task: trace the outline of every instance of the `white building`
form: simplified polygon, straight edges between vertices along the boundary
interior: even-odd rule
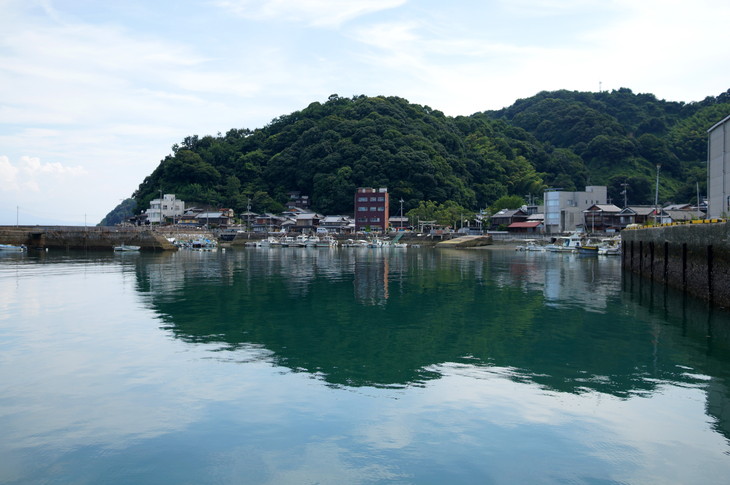
[[[730,115],[708,129],[708,168],[707,173],[708,207],[707,218],[719,218],[726,214],[730,214]]]
[[[174,194],[164,194],[163,199],[153,199],[150,203],[150,208],[146,210],[147,218],[150,223],[162,223],[168,218],[175,220],[177,218],[183,215],[185,210],[185,204],[183,200],[177,199]]]
[[[607,204],[607,186],[587,186],[584,192],[569,192],[558,189],[548,189],[544,194],[544,229],[547,234],[558,234],[573,231],[584,224],[583,211],[596,204]]]

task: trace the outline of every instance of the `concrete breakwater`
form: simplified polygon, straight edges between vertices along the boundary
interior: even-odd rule
[[[687,293],[723,307],[730,307],[730,227],[727,222],[702,224],[689,224],[628,230],[622,231],[622,264],[624,268],[640,275],[676,288]]]
[[[112,251],[114,247],[123,244],[140,246],[141,250],[151,251],[176,250],[177,248],[162,235],[150,229],[133,227],[126,228],[122,227],[44,226],[0,226],[0,243],[18,245],[23,244],[32,249],[75,249]]]

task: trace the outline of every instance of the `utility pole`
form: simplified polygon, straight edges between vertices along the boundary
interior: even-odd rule
[[[401,228],[404,227],[403,224],[403,205],[404,201],[402,198],[399,200],[400,204],[400,226]]]
[[[661,164],[657,164],[656,167],[657,171],[656,172],[656,179],[655,200],[655,212],[656,216],[655,220],[657,224],[659,220],[658,201],[659,179],[659,174],[661,166]]]
[[[624,203],[624,208],[628,207],[627,206],[627,188],[629,184],[625,182],[620,185],[623,187]]]
[[[251,225],[250,221],[251,209],[251,200],[249,196],[247,199],[247,231],[251,233]]]

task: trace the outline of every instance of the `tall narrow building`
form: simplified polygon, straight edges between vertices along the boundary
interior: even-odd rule
[[[363,231],[367,230],[384,232],[388,229],[389,213],[389,196],[387,188],[380,188],[376,189],[367,187],[362,187],[357,189],[355,196],[354,213],[356,231]]]

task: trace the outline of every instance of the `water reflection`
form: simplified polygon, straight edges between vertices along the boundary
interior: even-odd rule
[[[138,287],[147,302],[163,319],[168,332],[183,341],[215,344],[228,351],[253,345],[269,350],[273,362],[297,371],[306,371],[334,386],[402,387],[420,385],[441,375],[433,367],[449,362],[514,369],[511,379],[536,383],[548,389],[572,393],[599,391],[624,398],[653,391],[664,381],[706,386],[676,365],[688,365],[699,374],[707,370],[708,363],[684,359],[687,347],[705,343],[706,337],[687,333],[693,319],[710,318],[707,311],[683,310],[680,321],[669,308],[656,315],[656,304],[643,312],[642,301],[656,299],[640,292],[634,295],[622,284],[619,258],[583,258],[546,254],[536,256],[499,251],[475,251],[289,250],[249,249],[216,254],[182,252],[161,260],[141,260],[137,268]],[[713,337],[721,367],[727,363],[727,344]],[[666,298],[664,306],[682,300]]]
[[[392,481],[411,483],[709,483],[730,470],[728,451],[728,359],[725,314],[627,275],[606,260],[542,259],[506,251],[267,251],[247,250],[212,253],[141,254],[133,257],[63,255],[0,265],[0,430],[0,483],[366,483]]]
[[[677,290],[641,277],[630,272],[625,272],[622,278],[622,287],[625,295],[629,301],[636,304],[631,306],[635,318],[649,321],[652,331],[652,342],[655,358],[659,359],[666,345],[676,340],[683,345],[675,351],[681,354],[683,365],[677,365],[677,372],[701,382],[706,390],[706,413],[714,419],[713,427],[730,440],[730,374],[728,354],[730,347],[730,315],[726,310],[711,306],[706,302],[687,295]]]

